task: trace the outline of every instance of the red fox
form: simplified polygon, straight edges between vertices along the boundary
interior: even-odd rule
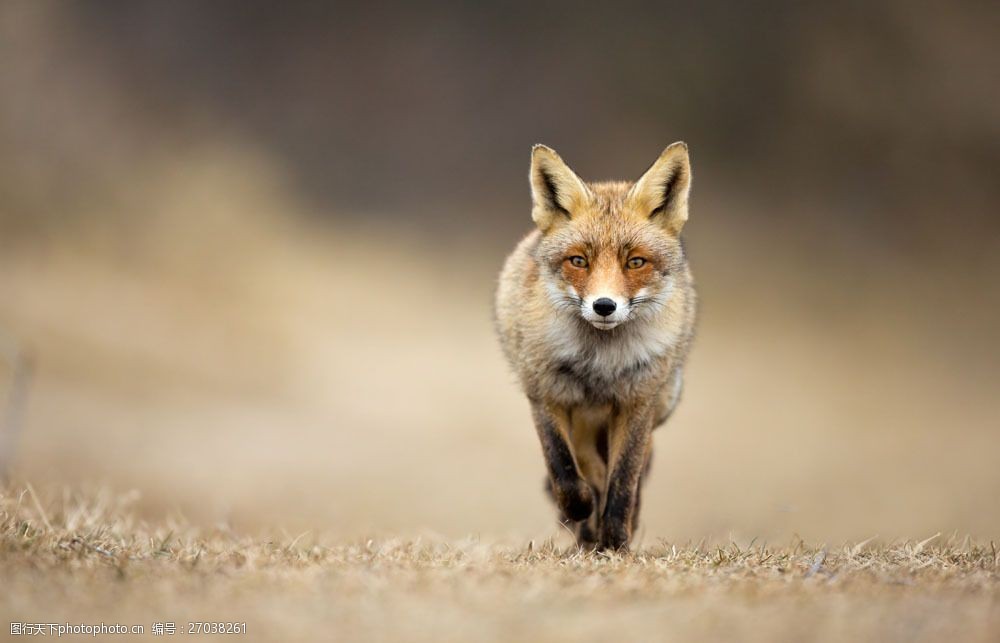
[[[638,181],[585,183],[548,147],[536,144],[531,155],[530,180],[535,228],[504,262],[495,299],[495,322],[502,347],[529,401],[548,473],[546,484],[565,524],[571,526],[581,547],[626,550],[638,523],[641,484],[650,464],[652,430],[666,421],[680,400],[685,360],[693,337],[696,312],[696,293],[680,235],[688,216],[691,173],[687,144],[680,142],[669,145]]]

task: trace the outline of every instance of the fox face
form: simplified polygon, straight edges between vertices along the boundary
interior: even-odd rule
[[[667,149],[635,184],[626,182],[584,183],[551,148],[537,146],[533,149],[531,171],[533,206],[532,217],[542,233],[538,249],[541,275],[550,298],[557,307],[577,316],[595,328],[607,331],[634,320],[654,317],[669,300],[675,284],[673,275],[686,264],[679,236],[687,215],[687,204],[691,175],[686,144],[676,143]]]

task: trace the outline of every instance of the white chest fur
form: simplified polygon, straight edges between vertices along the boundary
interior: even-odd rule
[[[676,334],[650,320],[638,320],[609,331],[596,331],[579,324],[576,319],[563,319],[548,326],[545,339],[547,363],[542,369],[552,375],[548,391],[553,397],[572,405],[610,402],[615,399],[623,400],[630,398],[648,382],[662,372],[655,363],[670,350],[676,339]]]
[[[594,331],[581,327],[577,320],[563,318],[551,323],[545,336],[554,361],[572,363],[591,371],[613,378],[618,373],[634,368],[639,363],[650,362],[664,355],[677,340],[676,334],[653,320],[638,320],[609,331]]]

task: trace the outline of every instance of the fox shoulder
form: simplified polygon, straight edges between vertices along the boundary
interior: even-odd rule
[[[541,232],[535,229],[521,240],[505,261],[500,274],[494,304],[494,314],[497,328],[502,340],[506,342],[508,336],[514,334],[514,321],[518,318],[523,319],[524,303],[535,295],[539,280],[539,268],[534,257],[534,252],[541,239]]]

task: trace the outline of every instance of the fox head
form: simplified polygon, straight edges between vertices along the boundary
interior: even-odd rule
[[[543,145],[536,145],[532,151],[530,179],[533,202],[532,217],[542,234],[538,248],[539,268],[552,303],[577,315],[597,329],[609,330],[633,320],[652,317],[664,307],[673,293],[676,277],[687,267],[679,237],[688,216],[688,197],[692,180],[687,144],[678,142],[669,146],[636,182],[584,183],[555,151]]]

